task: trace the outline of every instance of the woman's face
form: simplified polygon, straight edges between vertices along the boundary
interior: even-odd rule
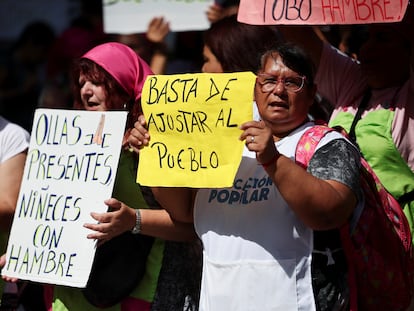
[[[220,62],[217,59],[208,46],[204,45],[203,52],[204,63],[202,67],[202,72],[205,73],[223,73],[223,69]]]
[[[281,57],[276,53],[268,57],[262,70],[258,75],[258,77],[255,88],[255,97],[257,106],[261,117],[273,130],[276,136],[286,134],[297,127],[304,122],[307,118],[308,111],[314,100],[314,96],[316,91],[316,87],[309,88],[306,82],[306,78],[300,75],[286,66],[283,62]]]
[[[80,95],[83,106],[85,110],[94,111],[104,111],[108,110],[106,90],[103,84],[98,82],[88,80],[85,75],[81,73],[79,77]]]

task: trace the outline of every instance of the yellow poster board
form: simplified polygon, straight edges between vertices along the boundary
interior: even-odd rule
[[[255,75],[249,72],[213,74],[209,73],[170,75],[155,75],[147,77],[142,94],[142,107],[147,122],[150,139],[149,146],[141,150],[138,170],[137,181],[142,185],[151,186],[192,187],[196,188],[207,187],[228,187],[232,185],[237,170],[241,160],[244,143],[238,139],[242,132],[239,128],[240,124],[253,119],[253,95],[255,79]]]

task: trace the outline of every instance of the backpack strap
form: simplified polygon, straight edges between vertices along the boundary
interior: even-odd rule
[[[307,169],[309,163],[315,151],[317,146],[320,141],[327,133],[336,130],[325,125],[316,125],[305,131],[305,132],[301,137],[296,147],[295,158],[296,163],[303,167],[305,169]]]
[[[371,97],[371,93],[370,89],[367,89],[364,93],[363,97],[358,107],[357,111],[350,128],[349,132],[349,136],[352,141],[352,142],[356,144],[356,138],[355,129],[356,125],[361,118],[362,114],[365,110]]]
[[[406,193],[400,196],[397,200],[400,205],[403,206],[407,203],[414,201],[414,190],[411,191]]]
[[[337,131],[343,134],[347,133],[341,128],[331,128],[326,125],[316,125],[308,129],[301,137],[296,147],[295,158],[296,163],[306,169],[314,153],[319,142],[326,134],[332,131]],[[355,268],[352,262],[347,261],[348,273],[348,285],[350,293],[350,302],[349,311],[358,311],[357,300],[357,285],[355,275]],[[341,236],[341,240],[343,247],[350,248],[352,243],[349,236],[351,229],[350,223],[346,223],[343,227],[339,228]]]

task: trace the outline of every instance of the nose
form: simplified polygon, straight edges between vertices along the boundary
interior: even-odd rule
[[[90,81],[86,81],[81,88],[81,94],[86,94],[91,95],[93,92],[93,85]]]
[[[278,94],[283,93],[285,90],[284,79],[282,78],[278,78],[276,82],[275,80],[274,90],[273,88],[273,93]]]

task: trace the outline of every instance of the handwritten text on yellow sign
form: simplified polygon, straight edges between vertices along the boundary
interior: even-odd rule
[[[249,72],[240,73],[206,74],[160,75],[148,77],[143,89],[142,100],[143,111],[146,118],[151,139],[148,147],[144,148],[141,152],[137,179],[140,184],[151,186],[224,187],[231,186],[241,159],[243,144],[239,139],[241,132],[239,128],[240,124],[252,119],[254,74]]]

